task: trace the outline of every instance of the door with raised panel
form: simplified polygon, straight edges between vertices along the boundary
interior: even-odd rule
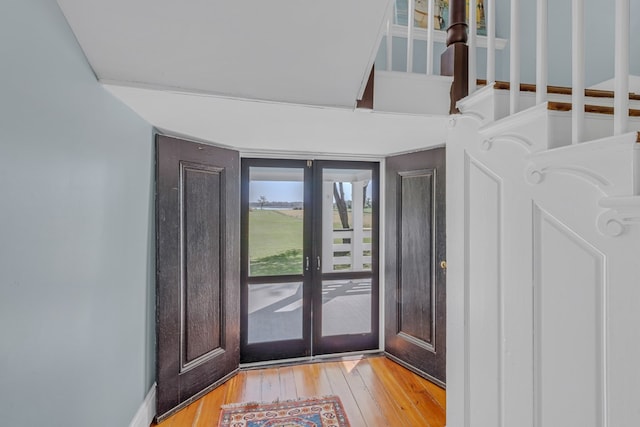
[[[446,380],[446,313],[445,208],[445,148],[429,150],[390,157],[386,158],[386,179],[385,312],[385,351],[392,358],[444,387]]]
[[[239,152],[158,135],[156,139],[156,210],[157,376],[157,420],[164,419],[196,397],[203,394],[234,374],[239,366],[240,295],[239,290]]]

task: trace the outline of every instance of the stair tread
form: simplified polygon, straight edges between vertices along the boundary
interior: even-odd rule
[[[614,98],[615,93],[611,91],[591,89],[585,89],[585,96],[599,98]],[[572,95],[572,88],[560,86],[551,86],[547,86],[547,93],[563,95]],[[504,90],[510,90],[510,82],[501,81],[497,81],[493,84],[495,89]],[[536,84],[522,83],[520,85],[520,90],[524,92],[536,92]],[[629,100],[636,100],[640,101],[640,94],[629,93]],[[482,79],[478,79],[477,84],[481,86],[486,85],[486,80]]]

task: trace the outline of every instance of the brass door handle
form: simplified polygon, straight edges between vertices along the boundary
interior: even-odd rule
[[[447,262],[444,260],[440,262],[440,267],[441,269],[446,270],[447,268]]]

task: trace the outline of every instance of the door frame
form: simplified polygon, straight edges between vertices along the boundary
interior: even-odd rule
[[[319,317],[321,321],[313,322],[313,339],[315,351],[313,355],[334,354],[359,351],[380,350],[380,302],[381,298],[380,279],[380,183],[380,169],[383,165],[382,162],[364,161],[316,160],[314,170],[314,203],[314,211],[322,205],[322,172],[324,168],[354,169],[371,170],[372,200],[372,266],[371,271],[355,272],[322,272],[313,276],[313,306],[314,317]],[[339,335],[327,337],[322,337],[322,280],[331,280],[371,278],[371,333],[366,335]],[[313,245],[312,259],[322,258],[322,244]],[[314,236],[323,236],[322,221],[314,221]]]
[[[312,171],[307,165],[307,160],[258,158],[241,158],[240,185],[241,189],[240,216],[241,226],[240,249],[240,311],[241,315],[240,326],[240,355],[241,363],[250,363],[262,361],[264,356],[270,360],[278,360],[310,356],[307,350],[311,348],[311,270],[303,268],[303,275],[261,276],[253,277],[249,276],[249,216],[249,171],[250,167],[304,168],[303,260],[306,256],[311,260],[311,228],[312,220],[311,179],[308,179]],[[248,327],[246,323],[248,318],[248,285],[252,282],[268,284],[269,283],[298,282],[302,282],[303,292],[302,339],[278,341],[279,345],[273,345],[274,341],[248,344]]]
[[[384,163],[380,160],[318,160],[286,159],[243,157],[241,161],[241,268],[241,364],[254,363],[268,363],[273,361],[352,352],[381,351],[381,327],[380,302],[383,297],[380,293],[380,205],[380,170]],[[311,260],[301,275],[272,276],[251,278],[248,271],[249,191],[249,170],[251,166],[259,167],[305,168],[304,199],[304,226],[303,258]],[[321,214],[317,214],[322,204],[322,168],[360,169],[371,170],[372,215],[372,268],[370,272],[346,272],[316,273],[316,269],[320,267],[316,260],[322,257],[321,237],[315,245],[313,241],[314,236],[322,236]],[[248,344],[248,285],[252,283],[280,283],[284,281],[303,281],[303,336],[302,340],[277,341]],[[342,280],[352,278],[371,278],[371,332],[365,336],[359,334],[330,336],[322,338],[322,321],[311,322],[311,318],[320,319],[322,311],[322,279],[329,280]]]

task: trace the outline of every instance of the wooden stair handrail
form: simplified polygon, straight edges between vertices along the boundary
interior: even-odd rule
[[[614,113],[614,107],[606,106],[591,105],[587,104],[584,109],[585,113],[591,113],[613,115]],[[564,112],[572,111],[572,104],[565,102],[548,102],[548,109],[555,111],[566,111]],[[629,117],[640,117],[640,110],[636,109],[629,109]]]
[[[614,92],[612,91],[595,89],[585,89],[585,96],[597,98],[614,98]],[[548,85],[547,88],[547,93],[563,95],[572,95],[572,88],[568,87]],[[520,86],[520,91],[527,92],[536,92],[537,88],[535,84],[521,83]],[[496,81],[494,84],[494,89],[501,90],[510,90],[510,83],[505,81]],[[632,100],[640,101],[640,95],[632,92],[629,95],[629,99]],[[486,86],[486,80],[482,79],[478,79],[478,86]]]

